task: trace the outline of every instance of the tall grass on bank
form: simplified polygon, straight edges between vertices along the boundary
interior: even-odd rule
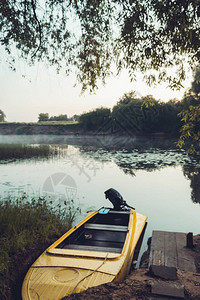
[[[26,264],[26,259],[29,265],[34,261],[39,254],[36,250],[40,249],[40,254],[51,243],[65,232],[71,228],[76,215],[81,209],[75,209],[73,205],[73,201],[69,201],[64,208],[59,207],[56,211],[52,206],[43,199],[33,200],[27,203],[23,197],[14,201],[11,200],[0,203],[0,299],[19,299],[19,295],[15,295],[14,287],[19,283],[16,283],[20,276],[19,271],[23,272],[27,271],[27,265],[24,265],[24,269],[18,266],[21,265]],[[30,254],[33,260],[32,262],[26,257]],[[17,288],[20,292],[20,287]]]
[[[33,145],[13,144],[0,144],[0,160],[17,159],[37,158],[41,157],[46,158],[57,155],[59,150],[55,147],[51,147],[50,145]]]

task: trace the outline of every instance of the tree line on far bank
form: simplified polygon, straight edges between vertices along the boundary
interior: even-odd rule
[[[84,129],[90,131],[101,131],[113,133],[124,133],[140,135],[141,134],[150,134],[161,133],[179,136],[177,144],[181,149],[187,140],[190,152],[194,152],[195,150],[200,148],[200,85],[200,67],[197,67],[194,76],[193,81],[190,88],[185,93],[181,101],[176,99],[169,100],[168,102],[163,102],[154,98],[150,94],[144,97],[138,98],[134,92],[125,93],[122,97],[112,109],[102,107],[83,114],[79,116],[79,122]]]
[[[163,133],[173,135],[180,135],[178,146],[182,147],[186,139],[197,139],[199,133],[200,121],[198,115],[196,119],[191,119],[190,114],[190,110],[194,108],[198,109],[200,100],[200,83],[199,78],[200,72],[200,68],[197,68],[190,89],[186,91],[181,101],[174,99],[164,102],[156,99],[150,95],[138,98],[134,92],[125,93],[122,97],[112,109],[103,107],[97,108],[91,111],[82,114],[78,116],[76,115],[69,119],[66,114],[52,117],[49,117],[49,113],[43,113],[39,114],[38,121],[65,121],[69,120],[74,121],[78,121],[82,129],[86,131],[112,133],[123,133],[131,135],[150,134]],[[193,145],[194,140],[189,143]]]
[[[178,115],[181,111],[182,104],[177,100],[171,100],[166,103],[164,103],[155,99],[151,95],[141,98],[137,98],[134,92],[124,94],[124,95],[111,110],[108,108],[98,108],[92,111],[80,115],[79,122],[85,130],[92,131],[96,130],[103,131],[110,131],[110,133],[122,132],[130,134],[145,134],[161,132],[168,133],[177,133],[181,125],[180,117]],[[149,104],[146,106],[147,100]]]
[[[115,133],[119,134],[124,133],[131,135],[150,134],[161,133],[173,135],[179,135],[179,139],[177,144],[181,149],[187,140],[190,146],[189,150],[193,152],[200,147],[200,80],[200,67],[198,67],[195,72],[192,84],[190,89],[186,91],[181,101],[175,99],[165,102],[157,100],[150,95],[144,97],[138,98],[134,92],[125,93],[122,97],[112,109],[101,107],[85,113],[68,118],[67,114],[62,114],[58,116],[52,116],[50,117],[48,113],[39,113],[38,122],[47,121],[78,121],[82,130],[99,133]],[[0,109],[0,123],[5,121],[5,113]]]
[[[49,116],[49,114],[47,113],[40,113],[38,117],[38,122],[53,121],[76,121],[78,116],[76,115],[75,115],[70,118],[68,118],[67,114],[61,114],[57,116]]]
[[[112,109],[102,107],[83,114],[79,116],[79,122],[84,129],[90,131],[98,130],[105,131],[110,130],[111,133],[118,132],[124,132],[136,134],[146,134],[163,132],[177,135],[181,129],[182,123],[181,118],[182,120],[181,112],[197,102],[196,101],[190,90],[190,92],[186,93],[182,100],[173,99],[167,102],[163,102],[154,98],[150,94],[144,97],[138,98],[134,92],[125,93],[123,96]]]
[[[53,121],[78,121],[84,131],[115,133],[124,133],[138,135],[143,134],[166,133],[164,134],[178,135],[183,125],[183,118],[182,113],[190,109],[191,106],[195,107],[200,101],[200,96],[198,96],[200,89],[200,84],[199,86],[199,90],[197,85],[193,85],[191,89],[186,92],[182,100],[173,99],[167,102],[156,100],[153,96],[149,95],[144,97],[138,98],[134,92],[125,93],[112,109],[103,107],[97,108],[88,112],[68,118],[67,114],[63,114],[56,116],[52,116],[50,117],[48,113],[40,113],[38,117],[38,122]],[[0,110],[0,121],[5,121],[5,114]],[[195,122],[197,129],[200,122]]]
[[[181,119],[178,115],[184,107],[183,102],[174,99],[165,103],[155,99],[150,95],[140,98],[136,97],[134,92],[124,93],[122,97],[112,109],[103,107],[98,108],[80,115],[76,118],[79,122],[82,128],[86,131],[95,131],[113,133],[120,132],[132,134],[144,134],[161,132],[168,133],[173,133],[177,134],[181,126]],[[69,119],[66,114],[57,116],[50,117],[48,113],[40,113],[38,119],[39,122],[54,121],[68,121]]]

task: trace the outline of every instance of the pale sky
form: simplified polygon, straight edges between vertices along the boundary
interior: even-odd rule
[[[142,76],[138,73],[137,82],[130,83],[128,73],[124,71],[118,78],[112,77],[109,78],[105,87],[100,84],[96,94],[90,95],[89,92],[85,92],[84,95],[80,95],[81,89],[80,85],[74,86],[76,79],[74,75],[67,77],[64,75],[57,75],[54,70],[46,67],[43,63],[39,63],[34,67],[30,68],[24,63],[20,61],[16,72],[10,71],[3,60],[0,65],[0,80],[1,84],[0,93],[0,109],[4,111],[7,122],[37,122],[39,113],[49,113],[49,116],[63,114],[67,114],[69,117],[73,115],[88,111],[101,106],[112,108],[123,94],[135,90],[138,96],[144,96],[151,93],[157,99],[165,101],[174,98],[181,99],[185,90],[190,87],[192,78],[190,73],[184,84],[184,88],[179,91],[172,91],[164,84],[155,88],[148,87],[142,80]]]

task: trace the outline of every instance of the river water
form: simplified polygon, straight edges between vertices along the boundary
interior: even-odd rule
[[[200,155],[189,156],[183,151],[178,151],[173,140],[157,138],[153,139],[122,137],[52,136],[0,136],[0,144],[12,144],[47,145],[52,149],[56,149],[57,154],[46,158],[23,159],[4,161],[0,161],[0,199],[11,197],[16,199],[25,193],[30,197],[45,196],[47,200],[52,201],[55,206],[62,205],[64,201],[74,201],[74,205],[81,208],[82,213],[77,216],[77,222],[83,218],[88,210],[98,209],[103,206],[110,206],[109,201],[104,196],[104,191],[112,187],[119,191],[128,204],[135,207],[137,211],[148,216],[148,224],[143,245],[145,251],[147,238],[151,236],[152,230],[162,230],[182,232],[192,232],[196,234],[200,232]]]

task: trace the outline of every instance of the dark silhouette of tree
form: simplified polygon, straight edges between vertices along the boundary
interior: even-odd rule
[[[48,121],[49,119],[49,114],[47,113],[40,113],[38,117],[38,120],[39,122],[44,121]]]
[[[112,111],[107,108],[99,108],[89,112],[87,112],[79,116],[79,122],[82,128],[92,131],[102,130],[110,133],[130,135],[141,135],[155,133],[165,133],[177,136],[181,125],[180,118],[178,115],[181,111],[183,106],[180,101],[174,99],[165,103],[157,100],[150,95],[145,96],[137,99],[135,91],[132,91],[123,95],[112,109]],[[149,106],[145,106],[147,102]]]
[[[193,93],[197,96],[199,95],[200,97],[200,66],[197,66],[196,70],[195,71],[194,78],[193,80],[191,89]]]
[[[0,5],[0,22],[1,44],[8,53],[9,62],[14,69],[16,58],[13,54],[13,46],[17,48],[19,55],[30,63],[38,61],[44,61],[50,65],[56,65],[58,72],[63,66],[68,74],[73,65],[77,70],[77,78],[82,84],[83,90],[89,86],[93,91],[97,86],[97,82],[99,78],[104,82],[111,72],[111,65],[115,64],[119,72],[123,69],[128,69],[131,79],[135,78],[135,74],[139,69],[144,75],[146,80],[150,85],[154,82],[168,81],[171,87],[180,86],[185,77],[185,61],[192,67],[200,62],[200,4],[198,0],[133,0],[103,0],[99,1],[93,0],[48,0],[44,1],[34,0],[1,0]],[[167,71],[168,67],[175,67],[178,76],[173,76]],[[157,75],[153,71],[159,71]]]
[[[105,108],[101,107],[86,113],[83,113],[83,114],[79,116],[79,122],[81,125],[81,127],[87,130],[91,131],[95,131],[99,130],[102,131],[109,130],[110,128],[110,124],[108,124],[110,120],[111,116],[111,113],[109,108]]]
[[[200,171],[199,167],[191,166],[184,166],[183,168],[183,172],[186,178],[188,178],[190,181],[190,186],[192,190],[191,193],[191,198],[194,203],[200,203]]]
[[[52,116],[48,119],[51,121],[67,121],[68,119],[68,118],[67,114],[62,114],[58,116]]]
[[[181,113],[182,119],[183,124],[181,128],[181,134],[179,140],[177,144],[180,148],[184,146],[186,142],[188,143],[189,147],[188,146],[188,151],[192,153],[200,149],[200,67],[197,67],[195,71],[193,81],[191,85],[191,87],[185,94],[182,100],[183,109]]]
[[[171,100],[166,103],[159,101],[155,99],[150,95],[144,96],[146,97],[137,98],[134,92],[126,93],[124,95],[113,108],[112,113],[113,122],[115,123],[115,129],[126,131],[129,133],[141,134],[158,133],[169,133],[172,135],[177,135],[181,125],[180,118],[178,114],[181,110],[181,106],[179,101],[175,100]]]
[[[6,117],[6,116],[2,110],[0,110],[0,122],[4,122]]]

